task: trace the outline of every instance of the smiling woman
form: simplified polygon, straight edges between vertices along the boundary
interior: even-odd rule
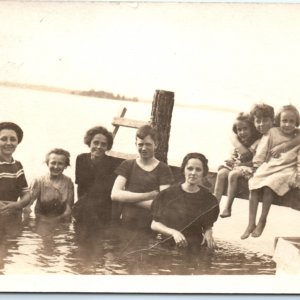
[[[78,223],[88,223],[94,226],[107,223],[111,220],[111,202],[110,195],[114,177],[114,170],[116,166],[116,162],[113,158],[106,155],[106,151],[111,149],[113,144],[113,138],[112,133],[102,126],[96,126],[87,131],[84,138],[84,143],[90,148],[90,153],[83,153],[77,156],[76,163],[76,177],[78,201],[76,203],[73,211],[73,215]]]
[[[149,124],[138,128],[136,135],[136,145],[139,156],[137,159],[124,161],[116,170],[117,175],[112,191],[112,200],[117,201],[123,204],[121,218],[123,222],[134,227],[145,228],[150,228],[151,218],[150,208],[153,200],[160,191],[168,187],[172,183],[173,179],[172,173],[168,165],[160,161],[154,157],[154,152],[157,146],[157,137],[156,132]]]
[[[207,160],[204,155],[197,153],[188,153],[183,160],[181,169],[184,174],[185,179],[184,183],[175,185],[161,192],[153,203],[153,220],[151,226],[153,230],[172,238],[177,246],[182,247],[192,246],[197,247],[206,243],[209,248],[214,248],[215,244],[212,233],[213,223],[217,220],[219,212],[219,206],[215,197],[205,188],[201,186],[202,178],[208,174]]]
[[[63,149],[56,148],[47,153],[46,158],[46,162],[49,172],[45,175],[35,179],[31,190],[32,198],[31,205],[36,199],[35,214],[39,217],[46,217],[49,221],[49,216],[54,220],[61,220],[70,217],[72,206],[74,202],[74,186],[71,179],[63,174],[63,171],[69,166],[70,156],[69,152]]]
[[[23,131],[17,124],[9,122],[2,122],[0,125],[0,202],[1,230],[3,224],[5,224],[8,220],[14,216],[20,219],[21,215],[20,213],[23,207],[27,205],[30,200],[30,196],[22,165],[19,161],[14,160],[12,156],[18,145],[22,141],[23,135]]]

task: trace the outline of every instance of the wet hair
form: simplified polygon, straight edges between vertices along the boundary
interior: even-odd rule
[[[90,146],[91,142],[95,135],[100,134],[104,135],[107,139],[108,150],[110,150],[112,148],[113,142],[113,137],[112,133],[108,131],[105,127],[101,126],[96,126],[91,128],[86,132],[86,133],[84,137],[84,143],[89,146]]]
[[[264,118],[268,117],[271,118],[272,121],[274,121],[274,109],[272,106],[262,103],[258,104],[255,104],[251,110],[250,112],[250,116],[254,122],[254,118],[256,117],[260,118],[264,117]]]
[[[152,140],[153,140],[156,145],[157,143],[157,133],[155,129],[149,125],[144,125],[139,128],[138,129],[136,133],[136,138],[144,139],[145,137],[150,136]]]
[[[202,154],[197,152],[192,152],[194,153],[188,153],[183,159],[181,166],[181,171],[184,175],[184,171],[187,164],[190,159],[198,159],[202,162],[203,168],[203,176],[205,176],[207,175],[209,170],[208,165],[208,161],[206,157]]]
[[[49,160],[49,158],[51,154],[61,155],[65,156],[66,162],[66,166],[70,166],[70,153],[67,151],[63,149],[59,148],[55,148],[51,150],[46,154],[45,161],[48,166]]]
[[[296,117],[296,127],[298,127],[300,122],[300,118],[298,109],[293,105],[286,105],[282,107],[281,107],[277,113],[275,117],[275,125],[276,127],[280,127],[280,123],[281,113],[283,112],[290,111],[295,113]]]
[[[16,134],[18,139],[18,144],[21,143],[21,142],[23,138],[23,130],[16,124],[12,122],[0,122],[0,131],[6,129],[15,131]]]
[[[255,126],[252,119],[248,113],[240,112],[236,118],[236,119],[233,125],[232,129],[235,134],[237,134],[237,123],[241,121],[244,122],[245,122],[250,125],[249,126],[251,131],[250,145],[251,144],[257,139],[261,136],[260,134],[255,127]]]

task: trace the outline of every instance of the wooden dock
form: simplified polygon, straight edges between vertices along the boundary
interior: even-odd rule
[[[257,238],[249,237],[248,239],[242,240],[240,238],[246,228],[248,220],[248,211],[249,201],[244,199],[235,199],[232,210],[232,215],[230,218],[218,219],[214,226],[214,235],[216,239],[227,241],[253,252],[257,252],[259,254],[273,256],[275,249],[275,243],[278,238],[285,237],[295,238],[300,236],[300,211],[287,207],[272,205],[268,217],[267,223],[263,234]],[[226,196],[223,196],[220,205],[220,211],[224,208],[226,201]],[[261,209],[261,202],[258,208],[258,216],[260,215]]]

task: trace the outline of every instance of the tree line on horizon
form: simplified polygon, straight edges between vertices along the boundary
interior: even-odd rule
[[[135,97],[126,97],[123,95],[118,94],[116,95],[110,92],[103,91],[99,90],[98,91],[92,89],[88,91],[73,91],[70,93],[78,95],[94,97],[110,99],[116,100],[133,101],[137,102],[139,98]]]

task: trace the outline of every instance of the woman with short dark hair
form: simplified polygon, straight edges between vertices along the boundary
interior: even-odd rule
[[[180,247],[194,246],[196,245],[200,246],[206,242],[209,248],[214,248],[215,244],[212,233],[213,224],[217,220],[219,212],[219,207],[217,199],[205,188],[201,185],[202,179],[208,174],[208,162],[205,156],[199,153],[188,153],[183,160],[181,168],[185,179],[183,183],[176,184],[160,192],[153,202],[152,207],[153,220],[151,225],[151,229],[164,235],[173,237],[175,244]]]
[[[116,161],[111,157],[106,155],[106,151],[111,150],[113,143],[113,135],[104,127],[100,126],[96,126],[87,131],[84,137],[84,142],[90,149],[90,153],[83,153],[77,156],[76,162],[75,181],[77,188],[78,201],[74,204],[73,215],[77,221],[87,222],[91,223],[104,224],[109,222],[111,218],[111,201],[110,194],[114,179],[114,170],[116,166]]]
[[[0,125],[0,216],[6,215],[17,214],[30,202],[30,194],[22,164],[18,161],[13,159],[12,155],[23,138],[23,131],[17,124],[10,122],[1,122]]]

